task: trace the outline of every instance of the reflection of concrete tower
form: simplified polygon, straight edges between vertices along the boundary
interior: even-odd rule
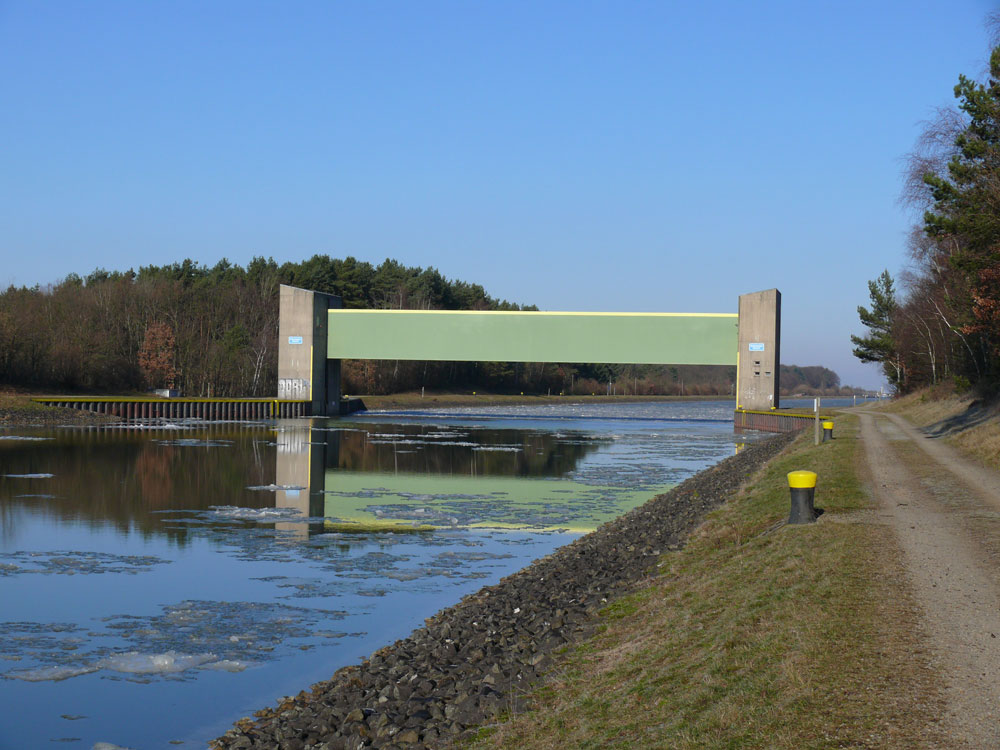
[[[280,490],[275,493],[275,508],[295,508],[305,517],[316,517],[324,515],[324,444],[311,442],[311,421],[298,420],[282,420],[277,423],[276,484],[280,486],[290,486],[304,488],[295,490]],[[297,538],[307,538],[313,526],[300,523],[277,523],[275,529],[294,533]],[[322,530],[322,523],[316,523],[316,529]]]

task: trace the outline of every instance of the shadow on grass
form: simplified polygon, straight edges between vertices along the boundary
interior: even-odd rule
[[[1000,403],[994,402],[989,403],[979,400],[972,403],[964,412],[942,420],[922,428],[923,433],[932,438],[940,438],[958,434],[968,429],[975,427],[1000,416]]]

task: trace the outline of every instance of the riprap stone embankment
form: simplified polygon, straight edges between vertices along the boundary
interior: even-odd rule
[[[281,748],[285,750],[357,750],[361,748],[434,748],[448,743],[501,712],[521,709],[526,688],[541,678],[558,650],[585,637],[599,621],[598,611],[646,578],[662,553],[679,548],[707,513],[733,496],[744,482],[795,437],[790,433],[748,445],[746,449],[518,572],[438,613],[410,636],[380,650],[359,665],[341,668],[332,678],[257,714],[257,720],[243,720],[212,745],[218,749]]]

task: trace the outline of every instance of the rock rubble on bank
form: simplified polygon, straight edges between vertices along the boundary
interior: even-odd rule
[[[742,451],[522,570],[438,613],[410,636],[380,650],[359,665],[342,668],[329,679],[274,707],[258,712],[256,720],[245,719],[211,745],[218,750],[270,749],[295,750],[358,750],[362,748],[434,748],[458,738],[502,711],[521,710],[525,689],[541,678],[557,651],[589,634],[597,623],[599,610],[644,579],[661,554],[679,547],[706,514],[734,495],[745,480],[790,442],[794,435],[782,435],[750,445]]]

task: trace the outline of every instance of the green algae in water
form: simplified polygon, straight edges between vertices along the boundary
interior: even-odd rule
[[[375,528],[394,529],[414,524],[430,528],[500,528],[545,531],[587,532],[673,487],[670,483],[631,491],[618,487],[586,484],[566,479],[541,479],[506,477],[490,477],[487,485],[491,491],[483,493],[483,478],[433,475],[330,471],[326,477],[324,516]]]

